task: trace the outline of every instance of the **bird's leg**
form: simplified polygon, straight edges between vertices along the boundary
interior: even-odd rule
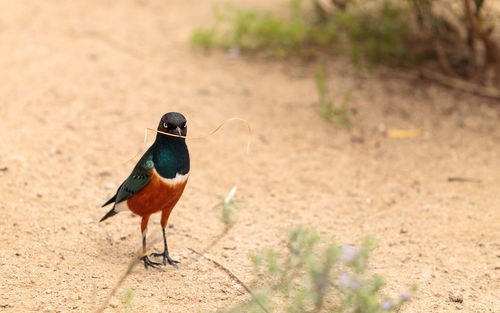
[[[181,262],[171,259],[169,255],[166,237],[166,233],[165,229],[167,225],[168,221],[168,218],[171,212],[171,208],[170,210],[164,210],[162,211],[161,220],[161,224],[163,235],[164,247],[164,251],[161,253],[153,253],[150,255],[155,256],[159,256],[163,257],[163,265],[166,265],[167,261],[170,265],[177,266],[175,265]]]
[[[167,242],[166,237],[165,227],[162,227],[163,235],[164,247],[164,251],[161,253],[152,253],[151,256],[162,256],[163,258],[163,265],[166,265],[167,260],[169,264],[175,266],[176,266],[176,264],[180,263],[179,261],[171,259],[169,255]]]
[[[146,242],[147,226],[149,218],[149,216],[144,216],[142,219],[141,225],[142,237],[142,241],[143,253],[141,259],[143,260],[145,268],[146,269],[150,266],[154,268],[162,264],[149,260],[148,255],[146,248]]]

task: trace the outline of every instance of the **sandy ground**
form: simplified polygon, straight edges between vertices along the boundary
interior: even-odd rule
[[[389,280],[388,292],[395,295],[416,281],[421,286],[417,296],[400,312],[500,312],[500,103],[423,82],[400,79],[394,72],[379,68],[370,77],[359,77],[347,60],[339,58],[328,63],[331,90],[339,97],[347,90],[352,89],[352,104],[359,112],[351,132],[317,115],[317,97],[312,76],[315,66],[233,58],[221,51],[208,55],[191,49],[186,41],[193,28],[211,23],[213,6],[227,1],[143,1],[20,1],[0,1],[0,241],[0,312],[91,312],[102,302],[140,246],[139,219],[126,212],[98,225],[97,221],[108,210],[99,207],[130,172],[135,161],[129,161],[142,147],[144,127],[155,127],[162,113],[179,110],[188,117],[190,135],[204,135],[225,119],[237,115],[251,122],[255,138],[250,155],[245,155],[246,127],[234,122],[209,139],[189,141],[193,167],[185,194],[171,215],[168,233],[170,252],[183,263],[179,267],[145,271],[140,265],[129,276],[106,312],[123,312],[121,298],[125,289],[134,288],[133,312],[194,312],[225,307],[248,297],[240,287],[210,263],[193,255],[188,248],[203,250],[225,228],[214,205],[236,184],[238,188],[237,197],[243,200],[236,225],[207,253],[246,281],[252,280],[248,253],[267,246],[282,246],[287,230],[296,225],[315,227],[339,243],[358,243],[369,233],[378,240],[371,267]],[[423,136],[411,139],[387,139],[384,128],[424,128]],[[150,221],[150,239],[161,237],[157,216]],[[263,1],[238,1],[240,6],[280,6]],[[448,177],[471,177],[475,182],[448,182]],[[451,302],[449,296],[463,297],[463,303]],[[159,251],[163,246],[158,241],[153,247]]]

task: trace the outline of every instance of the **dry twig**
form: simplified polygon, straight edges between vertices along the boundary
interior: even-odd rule
[[[269,313],[267,309],[260,303],[253,293],[246,284],[242,281],[233,273],[227,268],[222,265],[213,259],[204,254],[202,254],[199,252],[191,248],[188,248],[190,251],[198,255],[211,262],[217,267],[226,273],[229,277],[235,281],[241,286],[249,293],[259,306],[264,312]]]

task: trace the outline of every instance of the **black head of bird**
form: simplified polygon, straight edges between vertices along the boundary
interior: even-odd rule
[[[175,135],[182,136],[187,136],[187,129],[186,118],[182,114],[175,112],[170,112],[163,115],[159,123],[158,127],[158,131],[164,132]]]

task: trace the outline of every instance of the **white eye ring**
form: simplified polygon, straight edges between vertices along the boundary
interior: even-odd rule
[[[168,128],[168,127],[167,123],[164,122],[163,124],[164,128]]]

